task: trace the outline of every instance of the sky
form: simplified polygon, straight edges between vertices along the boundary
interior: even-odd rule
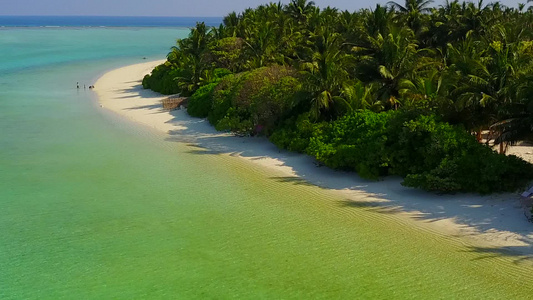
[[[70,15],[115,16],[188,16],[195,17],[202,16],[209,17],[213,16],[220,17],[233,11],[240,12],[247,8],[270,2],[269,0],[82,0],[1,0],[0,15],[53,15],[57,16]],[[314,0],[316,4],[321,7],[332,6],[340,9],[353,11],[362,8],[373,8],[377,3],[386,4],[388,0]],[[504,5],[516,7],[519,2],[527,3],[527,0],[501,0]],[[442,4],[445,0],[437,0],[432,4],[437,5]],[[288,3],[290,0],[282,0],[281,3]],[[396,1],[403,4],[403,0]],[[491,0],[485,0],[487,4]]]

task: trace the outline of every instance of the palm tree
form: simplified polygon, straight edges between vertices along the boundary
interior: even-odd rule
[[[388,5],[393,8],[399,10],[402,21],[405,21],[408,25],[414,32],[418,34],[422,29],[424,21],[423,15],[430,12],[432,10],[428,7],[434,0],[405,0],[405,4],[403,6],[393,1],[388,2]]]
[[[228,36],[234,37],[237,35],[237,31],[240,21],[239,17],[237,16],[236,12],[232,12],[223,18],[223,25],[227,28]]]
[[[247,47],[247,52],[248,60],[247,69],[253,69],[263,67],[275,61],[276,49],[275,29],[276,25],[271,22],[267,22],[260,26],[256,26],[248,29],[244,42]]]
[[[389,1],[388,4],[392,7],[398,9],[400,12],[405,13],[425,13],[430,12],[430,8],[427,7],[434,1],[432,0],[406,0],[404,6],[401,5],[396,2],[393,1]]]
[[[356,79],[355,83],[351,83],[347,81],[342,90],[341,96],[344,100],[344,102],[347,106],[349,111],[360,110],[365,109],[369,109],[373,111],[378,112],[384,109],[383,103],[379,100],[377,98],[375,94],[380,87],[375,83],[366,84]]]
[[[448,43],[456,42],[464,38],[464,33],[459,29],[462,27],[461,22],[463,18],[463,9],[457,0],[452,1],[446,0],[445,4],[443,5],[431,15],[431,19],[428,26],[428,29],[420,38],[425,47],[438,48],[445,56],[446,52],[446,48]]]
[[[178,65],[180,69],[180,75],[175,78],[179,87],[183,89],[183,94],[187,95],[191,94],[199,88],[201,75],[204,69],[209,68],[206,64],[206,52],[208,49],[208,45],[213,36],[213,32],[209,30],[205,23],[201,22],[202,23],[197,23],[196,27],[192,29],[188,37],[177,42],[177,47],[173,47],[171,52],[168,57],[175,61],[179,59]]]
[[[347,57],[340,50],[340,34],[331,32],[326,27],[323,32],[313,35],[310,42],[312,53],[310,62],[305,62],[301,65],[305,75],[304,83],[305,88],[311,95],[311,112],[314,118],[317,119],[328,114],[332,115],[331,107],[334,103],[340,101],[344,102],[340,95],[342,89],[348,76],[346,69]]]
[[[533,111],[529,110],[519,116],[501,121],[494,124],[490,126],[490,129],[499,132],[499,134],[496,138],[494,142],[495,145],[499,145],[499,152],[504,154],[508,145],[515,145],[519,141],[529,140],[529,141],[533,140]]]
[[[305,26],[307,23],[309,17],[314,10],[316,4],[312,1],[302,0],[291,0],[291,2],[287,5],[286,9],[289,15],[298,22],[299,25]]]
[[[363,11],[364,25],[362,29],[362,34],[361,38],[365,38],[367,36],[375,37],[379,34],[383,35],[387,34],[391,24],[393,13],[393,11],[388,9],[387,7],[383,7],[378,4],[373,11]]]
[[[473,35],[480,37],[484,35],[486,29],[491,27],[492,23],[494,23],[494,19],[490,13],[485,13],[489,11],[489,6],[483,6],[483,0],[478,0],[477,5],[471,2],[469,2],[467,6],[464,2],[463,5],[464,16],[461,21],[462,27],[459,31],[464,35],[468,34]]]
[[[429,72],[426,76],[415,76],[414,74],[412,79],[405,79],[401,80],[399,85],[400,87],[399,93],[405,104],[407,106],[415,108],[423,108],[431,110],[435,108],[444,113],[452,103],[448,94],[450,82],[446,76],[434,69]]]
[[[395,26],[389,26],[389,33],[384,36],[379,32],[376,37],[368,36],[361,46],[357,46],[353,48],[358,62],[355,70],[357,78],[364,82],[379,82],[381,86],[377,92],[377,96],[390,107],[397,109],[399,105],[399,96],[400,82],[415,71],[418,67],[419,54],[423,50],[419,50],[413,32],[408,28],[399,28]]]
[[[500,124],[492,127],[493,129],[505,128],[499,125],[510,124],[512,123],[502,121],[513,117],[517,112],[522,113],[523,109],[516,110],[515,107],[530,97],[525,91],[529,90],[529,82],[528,77],[533,71],[533,54],[530,41],[522,41],[521,35],[523,31],[516,32],[514,27],[494,26],[494,31],[486,35],[487,42],[477,41],[470,37],[462,43],[455,46],[449,45],[450,60],[452,64],[450,68],[459,76],[456,87],[452,92],[458,112],[461,112],[462,123],[469,129],[477,132],[478,140],[480,140],[482,130],[487,129],[493,124]],[[504,141],[506,138],[497,138],[498,141]],[[503,130],[499,134],[503,134]]]

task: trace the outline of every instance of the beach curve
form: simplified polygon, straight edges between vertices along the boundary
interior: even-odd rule
[[[141,79],[165,59],[126,66],[107,72],[95,82],[95,91],[101,106],[121,116],[169,135],[169,139],[194,144],[215,153],[229,155],[249,161],[252,167],[263,168],[286,177],[293,177],[342,195],[346,200],[346,206],[358,206],[391,212],[404,216],[406,221],[415,226],[450,236],[459,236],[474,242],[482,247],[504,252],[511,252],[529,259],[533,259],[533,225],[527,221],[523,214],[517,195],[511,194],[500,194],[488,196],[481,196],[469,194],[453,195],[437,195],[400,186],[401,179],[392,177],[376,183],[359,178],[356,174],[336,171],[323,167],[318,169],[311,157],[278,149],[265,138],[247,137],[236,137],[228,133],[217,132],[205,119],[192,118],[183,110],[167,111],[162,108],[161,102],[166,96],[142,88]]]

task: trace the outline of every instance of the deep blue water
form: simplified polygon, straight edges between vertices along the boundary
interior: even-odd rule
[[[222,21],[222,17],[120,17],[98,16],[0,16],[0,26],[7,27],[97,27],[190,27],[195,26],[196,22],[204,22],[209,26],[218,26]]]

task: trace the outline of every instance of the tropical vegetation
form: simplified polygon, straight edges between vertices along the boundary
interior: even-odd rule
[[[331,7],[319,8],[310,0],[292,0],[289,4],[273,3],[227,15],[219,27],[209,28],[201,22],[192,28],[188,37],[177,41],[164,63],[144,78],[142,86],[167,94],[190,96],[188,112],[193,116],[205,117],[219,130],[229,130],[240,134],[265,135],[279,147],[312,155],[321,163],[333,168],[356,171],[362,177],[374,179],[391,174],[403,176],[405,185],[440,192],[472,192],[485,193],[517,190],[533,179],[533,166],[516,157],[505,155],[506,146],[533,138],[533,8],[521,3],[515,8],[498,3],[448,1],[439,7],[430,7],[432,0],[405,0],[405,4],[395,2],[353,12],[339,10]]]

